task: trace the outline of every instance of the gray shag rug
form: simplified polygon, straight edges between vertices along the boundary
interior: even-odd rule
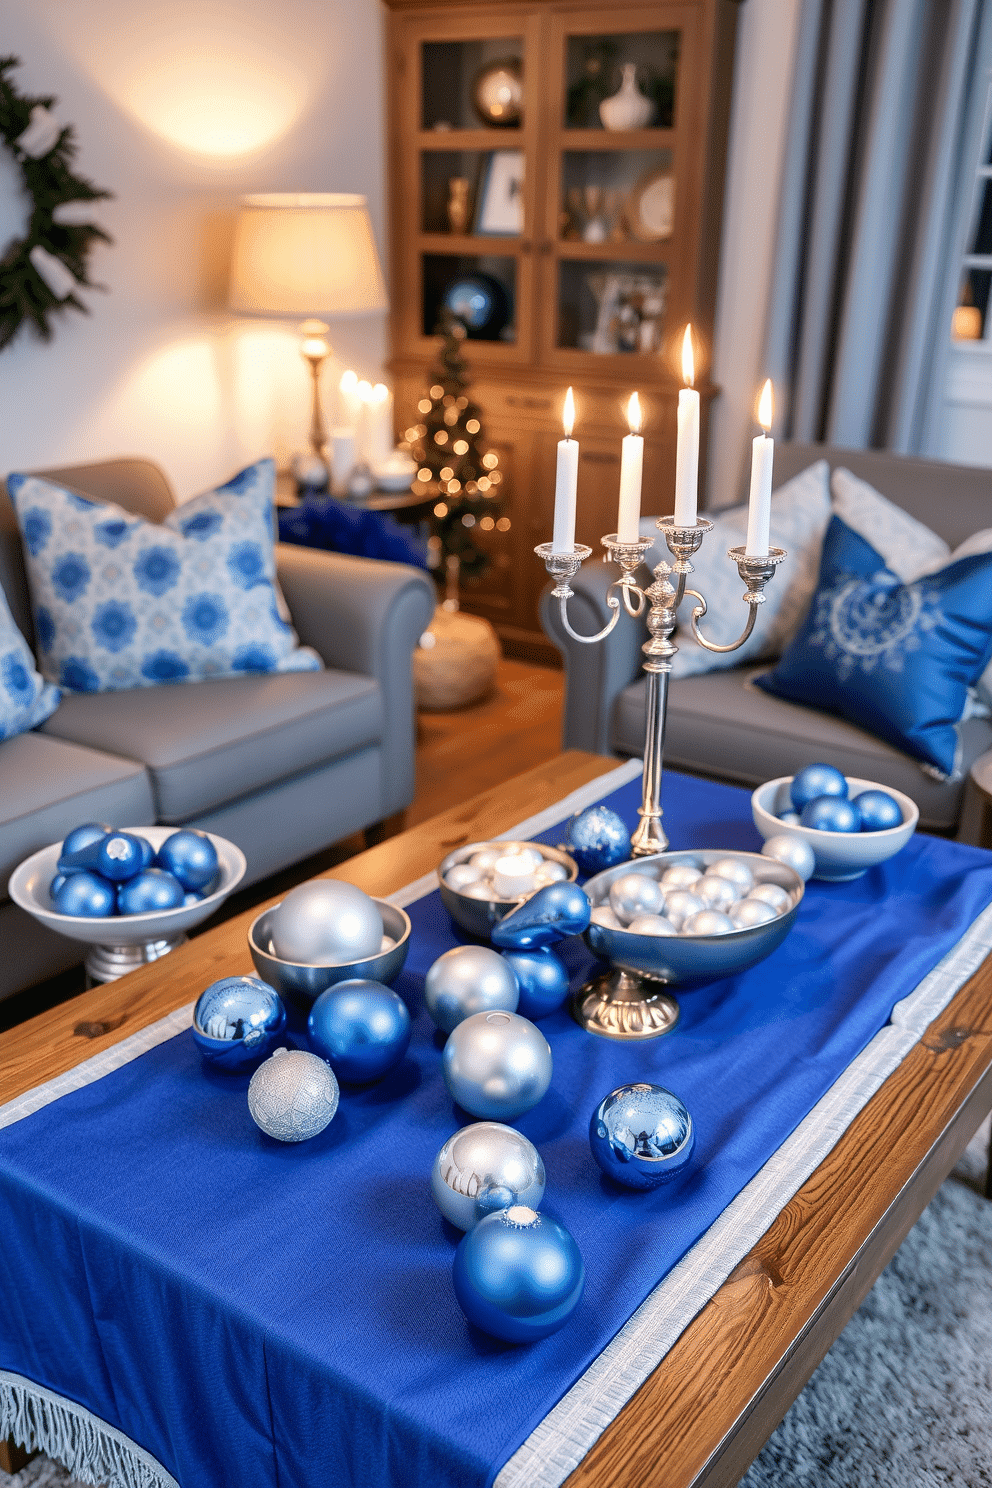
[[[982,1197],[989,1133],[987,1122],[950,1178],[944,1184],[740,1484],[742,1488],[992,1488],[992,1203]],[[13,1477],[0,1470],[0,1488],[85,1488],[50,1460],[39,1456]]]

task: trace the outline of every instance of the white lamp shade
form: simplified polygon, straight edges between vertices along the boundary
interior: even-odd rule
[[[235,233],[229,299],[232,310],[256,314],[305,316],[361,314],[386,309],[388,302],[365,200],[360,194],[255,194],[243,198]]]

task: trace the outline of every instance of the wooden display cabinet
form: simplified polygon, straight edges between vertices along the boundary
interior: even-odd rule
[[[594,546],[616,526],[620,455],[630,391],[640,392],[645,440],[643,512],[660,515],[672,508],[681,341],[684,324],[693,323],[702,401],[701,467],[705,462],[707,413],[715,389],[709,378],[737,0],[630,1],[614,8],[581,1],[385,0],[389,8],[387,87],[389,106],[393,372],[399,432],[413,425],[439,339],[433,334],[446,292],[467,279],[469,314],[479,314],[464,347],[488,442],[499,453],[507,531],[483,534],[494,562],[476,586],[465,586],[463,605],[493,621],[511,653],[558,659],[540,629],[536,605],[547,575],[531,549],[551,536],[555,459],[565,390],[574,386],[580,451],[577,540]],[[603,127],[598,103],[616,93],[629,64],[654,113],[645,126],[620,130]],[[480,75],[498,71],[511,123],[484,122],[474,97]],[[513,120],[513,75],[522,79],[521,115]]]

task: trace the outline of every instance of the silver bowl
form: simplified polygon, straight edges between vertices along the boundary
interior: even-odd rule
[[[508,900],[479,900],[454,891],[444,883],[444,875],[456,864],[464,862],[483,849],[496,846],[510,854],[525,847],[538,849],[546,860],[560,863],[567,871],[568,881],[575,882],[578,876],[578,867],[575,861],[562,850],[539,842],[499,841],[476,842],[455,849],[443,859],[437,870],[442,901],[454,921],[473,936],[488,940],[493,926],[524,901],[519,897]]]
[[[354,962],[323,965],[290,962],[275,956],[271,949],[271,919],[279,905],[272,905],[258,915],[249,927],[248,938],[249,950],[258,974],[283,996],[312,1001],[330,986],[342,981],[357,978],[375,980],[388,985],[400,974],[406,960],[411,932],[411,922],[405,911],[377,897],[374,901],[381,912],[384,932],[396,942],[392,948]]]
[[[806,885],[790,867],[760,854],[727,849],[701,849],[665,853],[636,859],[607,869],[587,882],[584,888],[594,908],[607,902],[613,880],[635,871],[656,878],[674,864],[688,864],[702,869],[724,857],[742,858],[753,871],[756,882],[774,882],[790,895],[789,909],[769,922],[713,936],[654,936],[633,934],[591,922],[583,937],[594,954],[612,964],[613,970],[585,985],[572,999],[573,1016],[590,1031],[618,1039],[654,1038],[674,1027],[679,1015],[678,1003],[661,989],[666,986],[689,988],[738,974],[766,958],[779,946],[794,924]]]

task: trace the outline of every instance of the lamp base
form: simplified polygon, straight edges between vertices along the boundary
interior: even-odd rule
[[[680,1011],[677,1001],[657,983],[620,969],[611,969],[586,984],[573,995],[571,1003],[572,1016],[586,1031],[605,1037],[626,1041],[655,1039],[671,1031],[678,1022]]]

